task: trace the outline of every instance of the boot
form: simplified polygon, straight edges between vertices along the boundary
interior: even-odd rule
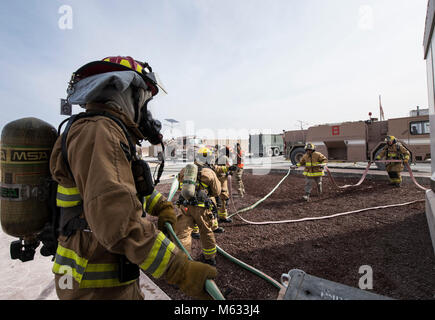
[[[200,239],[200,235],[197,231],[196,233],[192,232],[191,235],[192,238],[195,239]]]
[[[205,257],[204,256],[200,256],[202,257],[198,260],[201,262],[208,264],[212,266],[216,266],[216,259],[214,258],[209,259],[205,259]]]
[[[226,230],[224,228],[220,227],[216,228],[218,229],[213,230],[214,233],[222,233]]]
[[[219,218],[219,223],[232,223],[233,219],[232,221],[232,218]]]
[[[310,196],[311,195],[307,194],[303,196],[303,199],[308,202],[309,200]]]

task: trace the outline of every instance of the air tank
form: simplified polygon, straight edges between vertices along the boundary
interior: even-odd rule
[[[12,236],[22,238],[30,237],[42,231],[46,222],[50,220],[51,211],[49,205],[49,181],[50,177],[49,164],[50,154],[57,137],[57,131],[53,126],[37,118],[30,117],[16,120],[6,124],[1,133],[1,158],[0,165],[1,177],[0,184],[1,188],[0,219],[2,228],[5,233]]]
[[[195,195],[197,177],[198,173],[198,167],[194,164],[189,164],[185,167],[184,172],[183,183],[181,193],[184,199],[188,200],[192,199]]]

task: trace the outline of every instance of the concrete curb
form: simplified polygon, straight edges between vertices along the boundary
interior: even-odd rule
[[[362,175],[364,170],[356,169],[343,169],[329,168],[334,177],[345,178],[360,178]],[[264,174],[286,174],[288,171],[288,169],[245,169],[245,172],[252,173],[255,171],[255,173],[260,175]],[[371,180],[382,181],[380,180],[388,181],[388,174],[384,171],[379,171],[369,170],[366,177],[367,180]],[[415,179],[419,183],[425,183],[430,184],[430,173],[428,173],[428,176],[417,176],[414,174]],[[404,184],[413,183],[411,178],[407,172],[402,172],[402,179]],[[304,170],[292,170],[290,174],[293,175],[302,175]],[[327,177],[327,173],[325,173],[325,178]]]

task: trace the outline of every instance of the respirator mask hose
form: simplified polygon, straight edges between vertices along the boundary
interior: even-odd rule
[[[153,118],[151,112],[147,108],[148,103],[151,99],[147,100],[142,108],[139,123],[139,129],[143,135],[151,144],[156,145],[160,144],[162,147],[162,152],[163,156],[160,164],[158,168],[157,176],[155,179],[154,185],[157,185],[160,181],[164,169],[165,155],[165,147],[163,141],[163,136],[160,132],[162,126],[160,121]]]

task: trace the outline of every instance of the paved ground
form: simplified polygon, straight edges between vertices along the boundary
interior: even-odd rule
[[[251,158],[245,158],[245,168],[251,170],[253,174],[263,175],[271,172],[271,170],[288,170],[292,162],[285,160],[283,156],[277,157]],[[348,163],[332,162],[328,164],[328,166],[332,172],[339,172],[353,174],[362,174],[362,171],[367,167],[367,162]],[[181,160],[174,161],[170,160],[165,163],[165,169],[161,179],[162,181],[174,178],[177,173],[188,163]],[[415,177],[430,177],[431,173],[431,163],[419,163],[417,164],[412,164],[411,167]],[[374,164],[370,168],[369,175],[386,175],[386,171],[378,170]],[[153,171],[156,166],[157,159],[155,158],[146,158],[145,160],[149,161]],[[403,176],[409,176],[409,174],[404,171]],[[303,170],[302,168],[298,170]]]

